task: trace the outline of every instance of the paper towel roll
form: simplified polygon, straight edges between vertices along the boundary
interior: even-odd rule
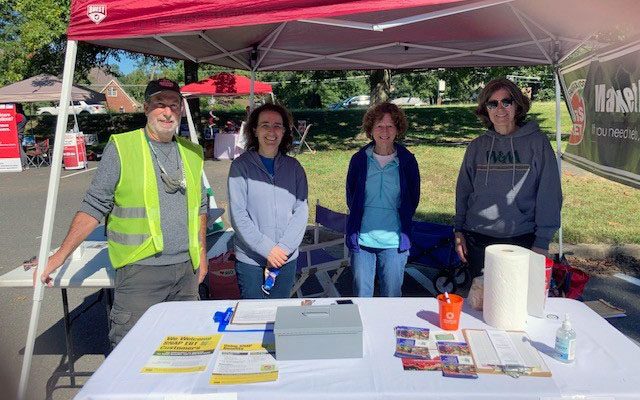
[[[518,246],[501,244],[488,246],[485,251],[484,283],[483,314],[486,323],[497,329],[506,330],[524,330],[527,316],[527,298],[529,270],[529,258],[530,250]]]

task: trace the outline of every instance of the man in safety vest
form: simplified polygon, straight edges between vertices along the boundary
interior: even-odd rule
[[[41,278],[43,284],[52,285],[51,275],[87,237],[107,214],[107,236],[109,259],[116,270],[114,301],[110,316],[111,321],[110,340],[114,347],[149,307],[162,301],[198,300],[198,284],[202,282],[207,272],[206,247],[206,226],[207,196],[202,184],[203,154],[201,146],[176,136],[182,109],[181,96],[178,84],[168,79],[150,81],[145,91],[144,111],[147,118],[146,128],[111,136],[91,184],[59,250],[51,256]]]

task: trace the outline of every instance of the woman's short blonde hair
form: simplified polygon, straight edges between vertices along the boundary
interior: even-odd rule
[[[378,104],[368,109],[363,118],[363,129],[369,139],[373,140],[372,132],[375,124],[383,118],[385,114],[389,114],[391,117],[397,130],[396,141],[404,138],[408,125],[406,116],[403,110],[393,103],[386,102],[384,103]]]

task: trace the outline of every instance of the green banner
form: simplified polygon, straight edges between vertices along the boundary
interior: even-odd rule
[[[564,158],[571,162],[607,178],[632,186],[640,188],[640,41],[636,41],[596,55],[590,56],[569,66],[559,69],[566,100],[573,122],[573,126]]]

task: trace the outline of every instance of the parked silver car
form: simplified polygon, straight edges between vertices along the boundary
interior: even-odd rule
[[[106,107],[101,104],[89,104],[82,100],[80,101],[73,101],[73,106],[68,106],[69,114],[87,114],[102,114],[107,113]],[[39,115],[58,115],[59,111],[59,106],[53,106],[51,107],[41,107],[37,109],[36,114]]]
[[[424,104],[420,98],[414,97],[402,97],[391,100],[391,103],[398,105],[400,107],[406,106],[409,107],[418,107],[424,105]]]
[[[329,108],[334,110],[339,109],[355,108],[368,107],[370,104],[370,95],[357,95],[359,96],[354,96],[340,102],[330,105]]]

